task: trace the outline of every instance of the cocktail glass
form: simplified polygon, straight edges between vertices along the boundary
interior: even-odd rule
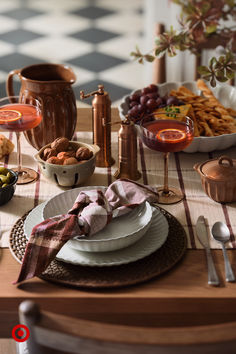
[[[35,170],[26,167],[22,167],[21,143],[20,142],[21,132],[37,127],[41,123],[42,119],[41,106],[40,101],[34,98],[27,98],[22,102],[19,96],[8,96],[0,99],[0,129],[16,133],[17,143],[17,159],[18,167],[11,169],[18,173],[18,179],[17,184],[24,184],[32,182],[38,178],[38,174]]]
[[[142,121],[140,127],[141,136],[142,140],[146,146],[153,150],[163,152],[164,154],[164,183],[163,187],[159,187],[157,190],[159,193],[159,198],[158,203],[163,204],[173,204],[178,202],[182,200],[184,196],[181,190],[173,187],[169,187],[168,182],[168,168],[169,152],[177,152],[182,150],[186,148],[192,142],[194,135],[194,126],[193,122],[189,117],[180,115],[179,120],[175,119],[162,119],[162,117],[156,117],[151,121],[145,121],[145,117]]]

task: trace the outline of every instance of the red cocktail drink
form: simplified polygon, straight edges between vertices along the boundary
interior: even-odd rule
[[[175,152],[180,151],[186,148],[191,142],[193,138],[193,132],[191,127],[188,127],[185,122],[170,120],[162,120],[160,119],[143,124],[142,134],[142,138],[146,146],[154,150],[164,152]]]
[[[25,131],[34,128],[39,125],[42,119],[41,113],[37,107],[30,104],[17,103],[13,104],[8,104],[0,107],[0,129],[17,132]]]
[[[17,184],[23,184],[32,182],[38,178],[38,173],[30,168],[22,167],[21,159],[22,157],[21,152],[20,135],[22,131],[26,131],[36,127],[40,124],[42,120],[41,105],[37,99],[33,98],[27,99],[26,98],[24,102],[20,102],[19,96],[11,96],[0,99],[0,129],[15,132],[17,139],[17,155],[18,167],[14,169],[18,174]]]
[[[153,121],[148,121],[142,120],[140,127],[141,131],[142,139],[145,145],[151,149],[157,151],[164,152],[164,186],[157,189],[159,193],[159,198],[158,203],[167,204],[172,204],[177,202],[183,199],[184,197],[181,191],[174,188],[168,186],[168,160],[170,152],[177,152],[182,150],[186,148],[192,142],[194,135],[194,130],[193,121],[188,117],[180,115],[180,120],[170,119],[156,119]]]

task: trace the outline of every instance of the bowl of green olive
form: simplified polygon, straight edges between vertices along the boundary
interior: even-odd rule
[[[15,190],[16,184],[18,177],[17,173],[9,169],[2,166],[0,166],[0,205],[3,205],[10,201],[14,194]]]

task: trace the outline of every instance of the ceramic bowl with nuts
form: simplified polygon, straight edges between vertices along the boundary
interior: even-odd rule
[[[60,137],[40,149],[39,151],[34,157],[37,162],[43,175],[61,186],[69,187],[81,184],[87,180],[93,173],[95,168],[95,162],[96,156],[100,149],[96,144],[88,144],[74,141],[70,141],[66,138]]]

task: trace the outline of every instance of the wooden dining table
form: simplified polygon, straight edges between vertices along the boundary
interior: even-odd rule
[[[231,225],[231,232],[236,231],[234,218],[236,204],[222,205],[211,200],[202,191],[200,179],[194,170],[186,170],[185,164],[182,170],[184,184],[187,191],[188,181],[195,177],[192,188],[196,188],[195,192],[188,196],[186,200],[168,209],[182,224],[178,212],[182,207],[186,225],[184,225],[189,238],[188,248],[183,257],[172,269],[146,282],[140,284],[118,288],[100,289],[71,288],[65,287],[42,280],[37,277],[18,286],[12,284],[20,270],[20,264],[15,260],[7,247],[0,249],[0,338],[11,337],[11,330],[18,322],[18,307],[21,302],[26,299],[34,300],[45,310],[77,317],[109,322],[153,326],[161,326],[205,324],[235,320],[236,316],[236,283],[229,283],[225,281],[224,263],[222,249],[212,249],[214,261],[220,278],[220,286],[210,286],[207,282],[207,268],[205,252],[197,243],[194,247],[191,243],[191,233],[195,233],[194,225],[196,220],[196,215],[200,215],[201,210],[205,217],[218,212]],[[91,108],[78,108],[78,115],[77,130],[82,138],[85,132],[91,132],[92,127]],[[181,153],[182,165],[187,161],[192,167],[191,161],[196,160],[204,161],[208,155],[203,153],[198,155]],[[13,214],[11,206],[17,199],[17,188],[15,194],[7,206],[0,207],[1,217],[1,223],[4,224],[4,219],[9,212]],[[18,199],[19,203],[12,217],[15,222],[24,212],[24,197],[23,193]],[[235,243],[233,241],[231,247],[227,250],[232,267],[236,273],[236,252],[234,248]],[[120,120],[117,108],[112,108],[112,123]],[[139,167],[144,177],[148,178],[150,170],[148,167],[145,171],[141,160]],[[112,131],[115,137],[113,144],[117,143],[117,132],[120,124],[112,125]],[[176,168],[173,167],[173,177],[170,172],[171,182],[178,183],[175,172]],[[155,184],[155,172],[148,181],[151,185]],[[232,157],[236,154],[232,148],[228,152]],[[4,233],[10,235],[11,230],[10,226]],[[138,148],[144,149],[139,141]],[[200,205],[198,211],[196,206],[198,201]],[[158,164],[161,166],[162,161],[160,157]],[[141,184],[145,182],[145,178],[140,180]],[[156,179],[157,183],[161,183],[161,179]],[[114,156],[116,162],[119,156]]]

